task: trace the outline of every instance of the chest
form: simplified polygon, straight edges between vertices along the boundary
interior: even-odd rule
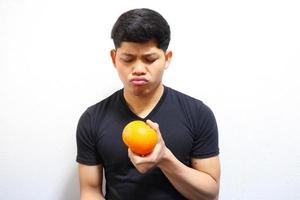
[[[111,121],[110,119],[111,123],[105,123],[100,125],[97,129],[97,135],[98,139],[97,144],[97,152],[102,159],[104,165],[106,169],[110,168],[114,169],[115,168],[125,167],[132,164],[131,163],[128,157],[128,151],[127,146],[123,143],[122,136],[122,131],[127,122],[119,119],[115,119]],[[189,165],[190,159],[190,155],[193,143],[193,134],[188,124],[184,119],[173,116],[175,117],[161,118],[157,118],[151,119],[159,124],[161,133],[163,138],[166,145],[177,158],[182,162]]]

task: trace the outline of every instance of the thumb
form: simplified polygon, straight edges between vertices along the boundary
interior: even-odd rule
[[[149,119],[147,119],[146,122],[149,126],[157,132],[159,131],[159,124],[154,122]]]
[[[159,128],[159,124],[154,122],[149,119],[147,119],[146,122],[152,129],[154,129],[157,134],[158,134],[159,138],[162,138]]]

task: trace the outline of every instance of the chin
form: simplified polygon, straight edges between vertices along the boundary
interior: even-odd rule
[[[132,91],[135,96],[144,96],[148,94],[149,94],[150,90],[147,88],[133,88],[133,90]]]

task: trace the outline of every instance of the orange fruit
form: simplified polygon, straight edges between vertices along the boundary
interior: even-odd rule
[[[137,120],[136,120],[127,124],[124,128],[122,134],[122,138],[125,144],[135,153],[141,155],[146,155],[152,152],[153,149],[157,143],[158,139],[157,133],[148,125],[143,121]]]

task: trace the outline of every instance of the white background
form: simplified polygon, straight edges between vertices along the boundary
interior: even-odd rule
[[[300,135],[299,123],[300,119],[300,1],[281,0],[275,1],[258,0],[248,1],[145,1],[55,0],[0,0],[0,199],[11,200],[71,200],[78,199],[79,191],[77,174],[75,132],[79,117],[86,108],[104,98],[122,86],[109,58],[109,51],[113,46],[110,36],[112,25],[120,14],[129,9],[140,7],[146,7],[158,10],[171,24],[172,36],[170,47],[174,54],[174,58],[163,79],[166,85],[202,100],[214,110],[219,126],[222,175],[220,199],[233,200],[237,199],[264,200],[300,199]]]

